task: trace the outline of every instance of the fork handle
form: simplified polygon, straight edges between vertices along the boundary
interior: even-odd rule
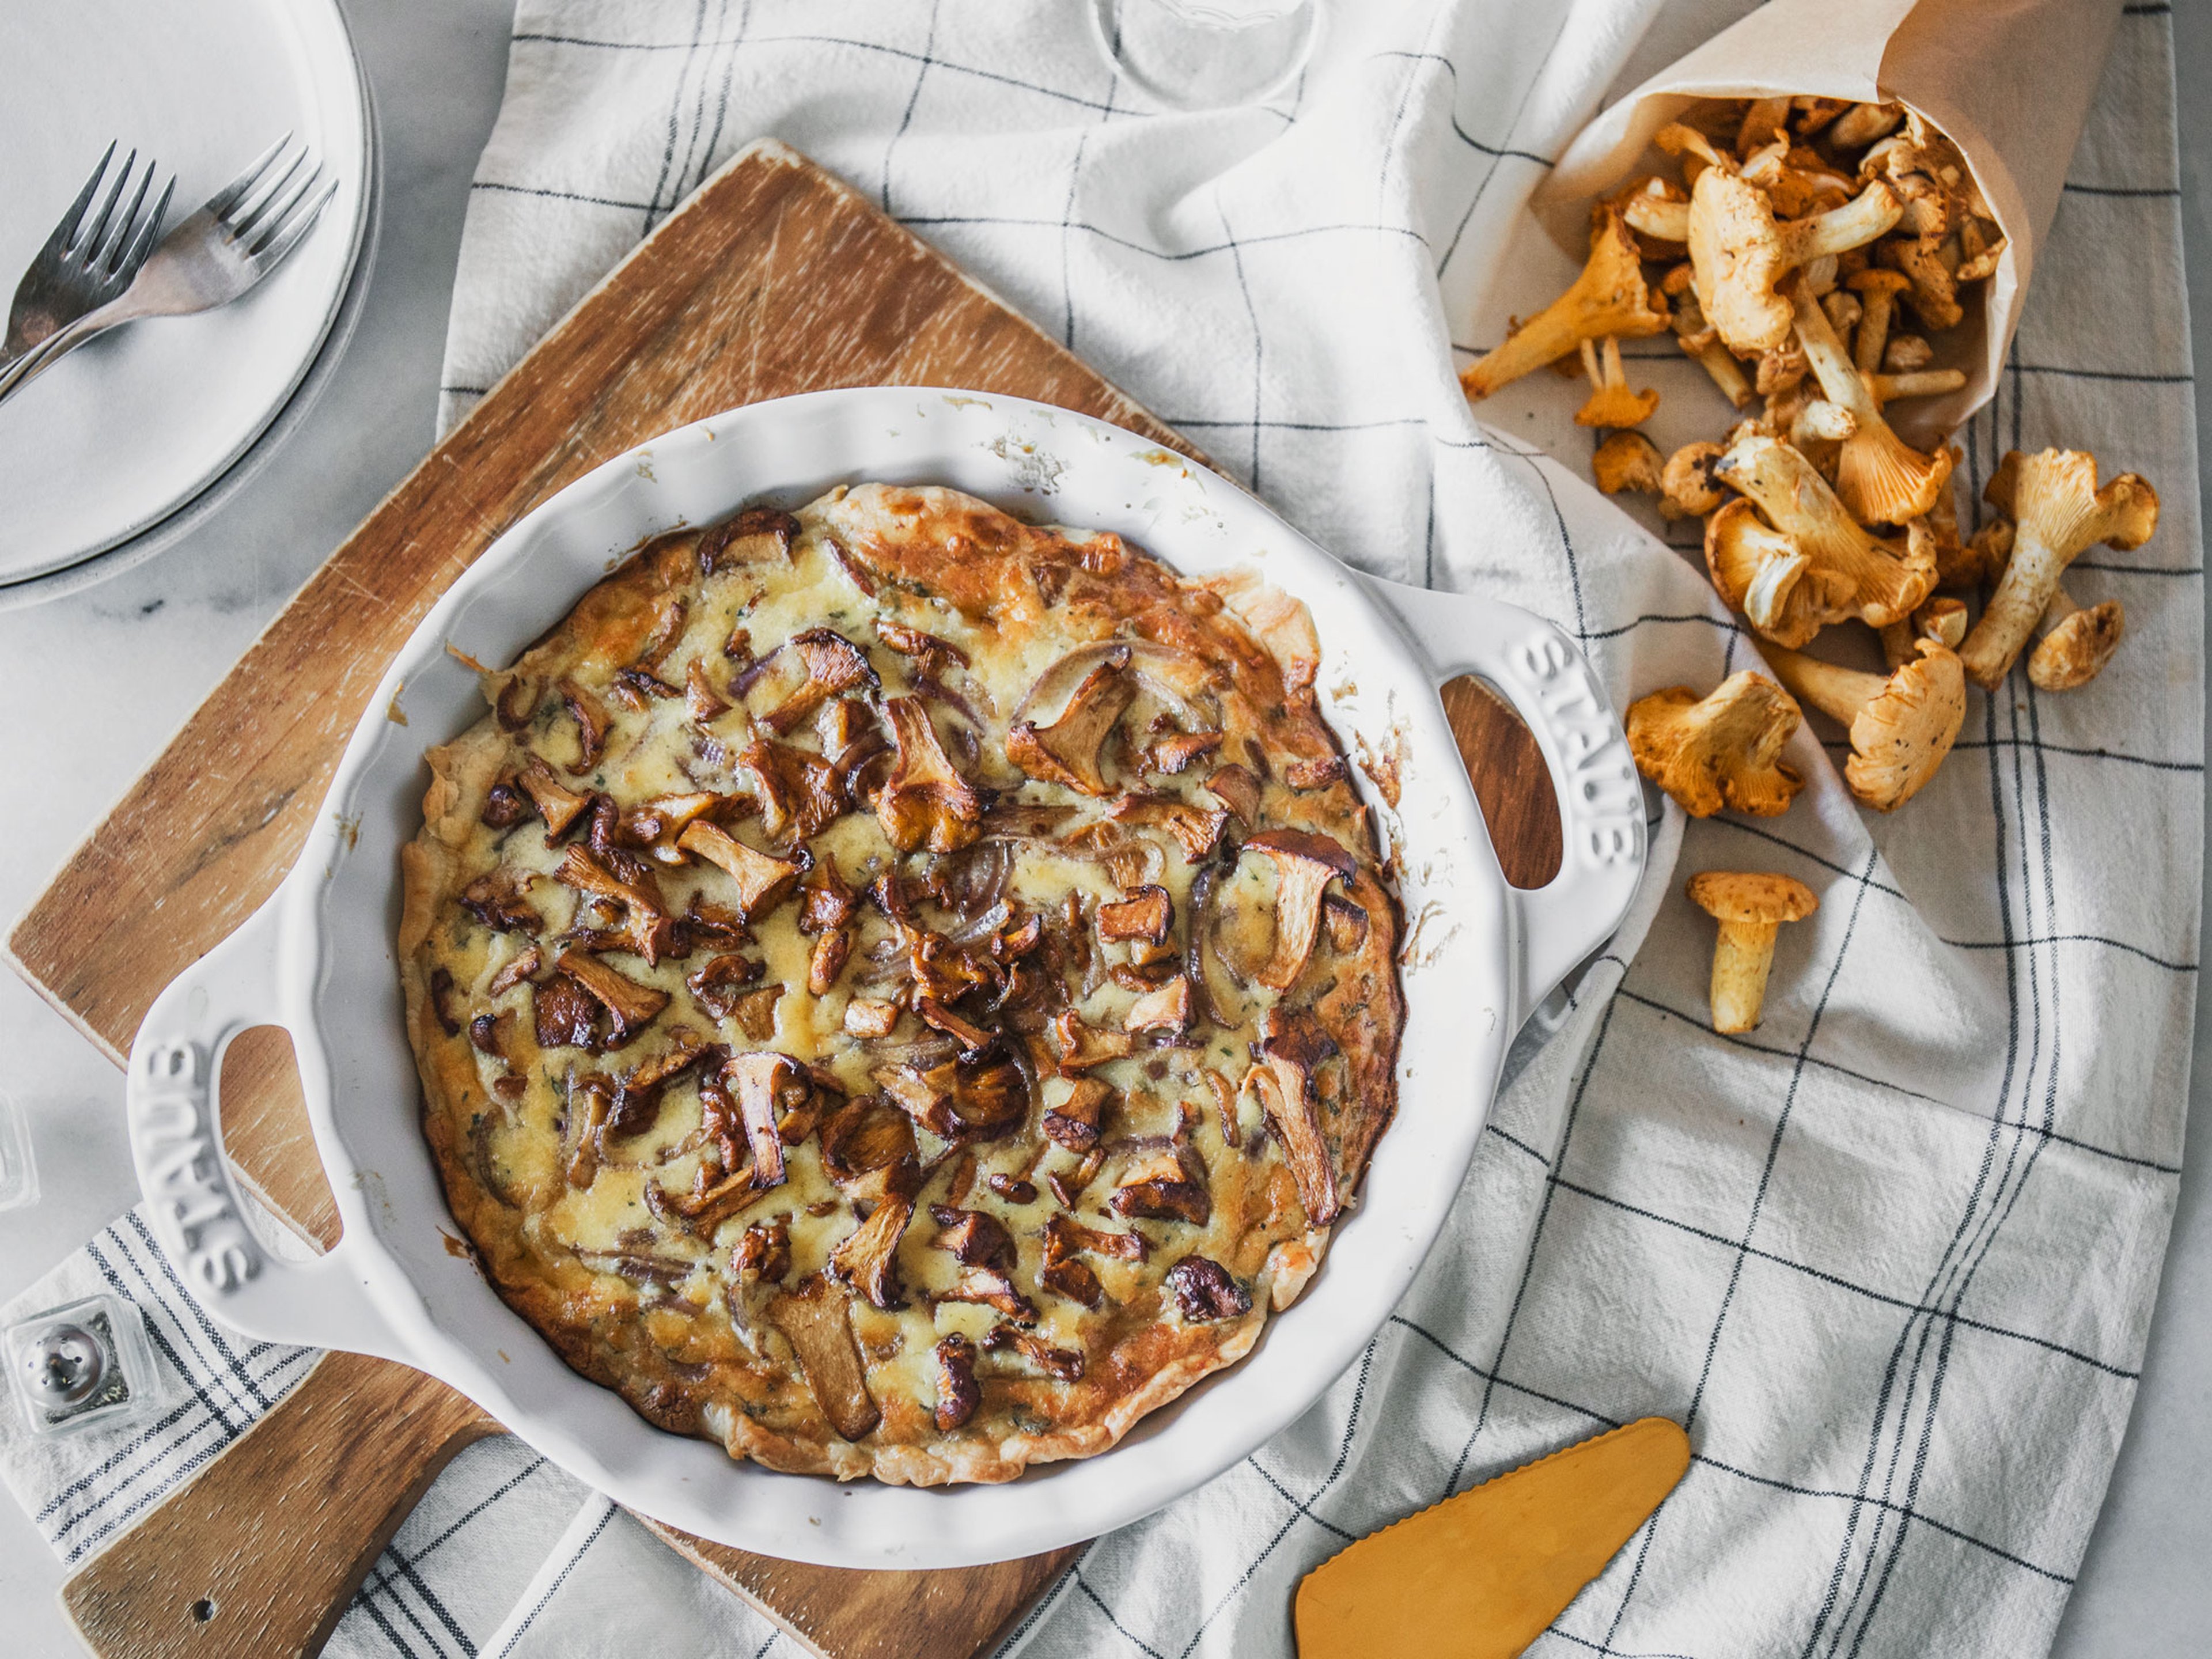
[[[3,402],[69,352],[120,323],[123,319],[104,320],[99,309],[55,331],[39,344],[0,368],[0,404]]]

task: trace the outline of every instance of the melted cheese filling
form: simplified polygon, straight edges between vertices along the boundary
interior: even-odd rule
[[[863,1045],[844,1033],[845,1008],[855,995],[896,998],[906,979],[890,923],[863,896],[854,915],[850,957],[827,995],[806,992],[812,939],[793,895],[751,922],[754,942],[660,961],[612,952],[601,959],[627,977],[668,994],[670,1004],[635,1041],[605,1055],[536,1045],[530,981],[494,994],[489,983],[534,941],[494,930],[449,903],[432,943],[469,1015],[514,1013],[504,1059],[475,1051],[477,1086],[451,1103],[494,1194],[525,1211],[515,1249],[493,1251],[499,1270],[535,1272],[576,1303],[640,1317],[647,1336],[673,1358],[774,1361],[793,1377],[790,1348],[732,1273],[732,1249],[752,1223],[788,1218],[791,1285],[820,1269],[858,1222],[812,1135],[786,1149],[786,1176],[702,1239],[657,1220],[645,1183],[686,1194],[708,1157],[696,1066],[668,1086],[650,1128],[627,1139],[607,1139],[587,1186],[569,1184],[584,1078],[622,1073],[660,1051],[678,1024],[737,1053],[769,1049],[830,1070],[854,1097],[875,1092],[884,1048],[933,1036],[909,1012],[884,1044]],[[980,720],[980,730],[942,698],[928,702],[943,745],[970,781],[1013,800],[1073,808],[1055,837],[1007,842],[1006,903],[1060,930],[1071,895],[1085,916],[1147,882],[1168,891],[1175,913],[1164,952],[1182,953],[1191,925],[1194,867],[1164,828],[1128,828],[1115,859],[1068,850],[1066,839],[1112,804],[1026,779],[1005,755],[1008,720],[1041,673],[1079,641],[1048,625],[1011,636],[902,585],[866,596],[830,549],[811,508],[791,556],[728,565],[707,580],[654,672],[679,689],[695,657],[732,708],[702,726],[678,696],[625,708],[606,693],[620,662],[580,664],[573,678],[603,696],[614,720],[598,764],[580,775],[577,725],[550,691],[512,744],[544,757],[570,787],[610,794],[626,809],[662,794],[755,792],[756,781],[734,758],[793,685],[788,652],[737,697],[726,642],[741,629],[761,657],[805,629],[830,628],[865,651],[887,696],[917,695],[915,662],[881,644],[872,624],[884,614],[960,648],[972,665],[944,679]],[[1171,1137],[1195,1150],[1208,1173],[1213,1212],[1204,1225],[1123,1218],[1107,1206],[1119,1175],[1144,1148],[1114,1150],[1079,1194],[1075,1218],[1087,1226],[1146,1236],[1146,1261],[1083,1255],[1105,1293],[1096,1310],[1042,1287],[1043,1224],[1060,1210],[1045,1176],[1071,1178],[1081,1158],[1038,1135],[1034,1124],[1075,1086],[1045,1069],[1024,1127],[970,1148],[975,1175],[960,1205],[997,1218],[1017,1244],[1013,1283],[1037,1307],[1036,1337],[1095,1359],[1130,1328],[1181,1317],[1159,1287],[1168,1268],[1192,1254],[1221,1262],[1267,1307],[1270,1249],[1304,1233],[1304,1215],[1255,1093],[1240,1088],[1270,994],[1214,971],[1206,988],[1222,1019],[1176,1046],[1146,1048],[1090,1072],[1120,1093],[1101,1133],[1104,1144]],[[954,1331],[980,1341],[1004,1317],[988,1306],[937,1299],[962,1272],[932,1222],[963,1154],[917,1127],[926,1181],[896,1256],[906,1305],[885,1310],[854,1296],[850,1316],[876,1401],[906,1400],[926,1413],[938,1396],[933,1346]],[[553,877],[562,855],[534,815],[507,831],[479,826],[462,855],[472,873],[502,866],[537,873],[527,898],[543,917],[541,987],[564,932],[616,918]],[[806,843],[858,893],[884,870],[904,871],[924,927],[951,933],[959,921],[921,897],[928,854],[898,854],[872,811],[856,805]],[[683,982],[710,955],[735,951],[763,964],[753,987],[784,986],[765,1039],[708,1014]],[[1137,951],[1093,939],[1101,962],[1073,1005],[1090,1027],[1119,1033],[1139,994],[1104,971]],[[653,866],[670,912],[737,900],[732,877],[698,860]],[[1237,917],[1272,916],[1272,861],[1250,856],[1224,870]],[[1141,787],[1209,809],[1204,760],[1181,775],[1147,775]],[[1131,742],[1174,722],[1155,696],[1141,692],[1121,724]],[[745,1401],[749,1413],[788,1425],[808,1414],[801,1395]],[[750,846],[787,854],[753,817],[726,828]],[[978,1376],[1039,1376],[1012,1353],[986,1358]],[[1019,1204],[990,1188],[994,1173],[1029,1180],[1036,1196]],[[819,754],[811,720],[779,740]],[[518,1100],[496,1091],[510,1065],[526,1085]],[[1264,953],[1265,927],[1245,949]]]

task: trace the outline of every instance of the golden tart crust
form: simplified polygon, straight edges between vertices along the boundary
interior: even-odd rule
[[[581,1373],[619,1391],[651,1421],[778,1469],[922,1484],[1012,1479],[1030,1464],[1105,1450],[1151,1410],[1243,1354],[1309,1279],[1393,1109],[1403,1005],[1394,967],[1401,922],[1340,750],[1314,704],[1317,645],[1306,610],[1245,574],[1190,581],[1113,535],[1032,526],[951,490],[869,484],[659,539],[621,566],[509,668],[483,676],[490,714],[430,756],[422,831],[404,851],[399,963],[429,1139],[454,1215],[494,1287]]]

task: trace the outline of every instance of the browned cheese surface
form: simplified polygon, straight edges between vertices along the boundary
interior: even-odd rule
[[[1031,1462],[1094,1454],[1203,1376],[1238,1358],[1309,1279],[1395,1101],[1397,918],[1344,763],[1311,695],[1318,647],[1305,610],[1243,575],[1188,582],[1113,536],[1029,526],[952,491],[865,485],[802,507],[663,539],[586,595],[563,625],[484,685],[492,712],[432,759],[424,831],[405,854],[403,976],[434,1147],[454,1211],[496,1287],[581,1372],[621,1391],[651,1420],[781,1469],[921,1483],[1011,1478]]]

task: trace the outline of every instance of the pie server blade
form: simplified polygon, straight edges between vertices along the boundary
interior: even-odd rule
[[[1442,1502],[1351,1545],[1304,1577],[1295,1601],[1298,1659],[1358,1659],[1381,1653],[1422,1654],[1435,1659],[1510,1659],[1547,1628],[1658,1507],[1687,1468],[1690,1445],[1682,1427],[1655,1416],[1586,1440]]]

